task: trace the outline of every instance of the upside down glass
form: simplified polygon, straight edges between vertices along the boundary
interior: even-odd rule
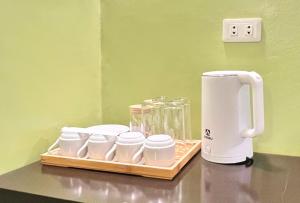
[[[173,139],[177,140],[177,143],[181,145],[186,146],[187,140],[191,140],[191,134],[190,113],[190,105],[187,99],[183,98],[178,98],[170,101],[165,102],[164,113],[164,128],[165,134],[169,134]]]
[[[129,106],[130,118],[130,131],[133,132],[140,132],[144,134],[147,137],[150,133],[149,125],[151,124],[152,119],[152,115],[151,111],[152,109],[148,106],[147,106],[140,104],[135,104],[137,105],[133,105]]]
[[[138,104],[134,104],[136,105],[131,105],[129,106],[130,120],[130,125],[129,125],[131,133],[132,132],[141,132],[143,131],[142,120],[142,105]]]
[[[162,96],[160,97],[154,98],[152,99],[144,100],[144,105],[143,103],[144,108],[149,108],[151,112],[147,123],[145,123],[145,131],[148,132],[148,135],[161,134],[165,133],[164,132],[164,120],[163,122],[164,114],[164,110],[166,97]]]
[[[191,127],[191,117],[190,102],[187,98],[183,97],[179,97],[172,100],[172,101],[177,102],[178,105],[183,105],[183,116],[184,138],[186,141],[191,140],[192,140]]]

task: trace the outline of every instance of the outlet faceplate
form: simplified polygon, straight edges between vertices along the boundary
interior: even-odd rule
[[[260,18],[243,18],[239,19],[224,19],[223,22],[223,41],[226,42],[257,42],[261,41],[261,23],[262,19]]]

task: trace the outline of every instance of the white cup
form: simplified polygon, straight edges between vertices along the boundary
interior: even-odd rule
[[[83,158],[87,158],[100,160],[111,161],[113,158],[115,154],[116,147],[115,143],[117,136],[117,135],[113,134],[115,133],[102,131],[102,133],[100,134],[92,134],[85,144],[81,147],[77,153],[77,157]],[[87,152],[85,156],[85,154],[87,148]]]
[[[63,156],[76,157],[78,151],[84,143],[85,143],[89,136],[89,132],[86,129],[82,128],[69,127],[65,127],[61,129],[61,136],[56,140],[54,144],[51,145],[48,149],[48,153],[51,153],[52,150],[58,147],[59,147],[59,154]]]
[[[167,167],[172,165],[175,161],[175,143],[173,139],[168,135],[162,134],[158,134],[160,135],[153,135],[148,137],[145,142],[144,147],[144,156],[145,164],[147,165],[154,166]]]
[[[145,138],[143,134],[139,132],[128,132],[120,134],[116,142],[116,158],[118,162],[131,163],[137,163],[141,161],[144,148],[144,146],[143,148]]]

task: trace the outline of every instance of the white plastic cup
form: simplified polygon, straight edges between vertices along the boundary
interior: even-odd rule
[[[117,136],[115,135],[109,135],[109,133],[102,132],[104,133],[102,134],[93,134],[79,150],[77,153],[77,157],[83,158],[87,158],[99,160],[111,161],[113,158],[115,154],[116,147],[115,142]],[[87,150],[86,156],[84,152],[86,151]]]
[[[82,128],[69,127],[65,127],[61,129],[61,136],[56,140],[54,144],[51,145],[48,149],[48,153],[51,153],[51,151],[58,147],[59,149],[59,154],[63,156],[74,157],[76,157],[78,151],[86,141],[89,137],[89,133],[86,129]]]
[[[141,161],[144,148],[144,146],[143,148],[145,138],[143,134],[139,132],[129,132],[125,133],[121,133],[116,142],[116,159],[118,162],[129,163],[137,163]]]
[[[160,135],[153,135],[148,137],[145,142],[144,147],[144,156],[145,164],[148,165],[153,166],[168,167],[172,165],[175,161],[175,143],[173,139],[168,135],[162,134],[158,134]]]

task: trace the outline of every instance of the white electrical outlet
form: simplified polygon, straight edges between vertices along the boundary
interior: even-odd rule
[[[226,42],[257,42],[261,41],[261,18],[243,18],[239,19],[224,19],[223,22],[223,41]]]
[[[238,30],[236,25],[231,25],[230,28],[230,33],[232,37],[234,37],[238,35]]]

